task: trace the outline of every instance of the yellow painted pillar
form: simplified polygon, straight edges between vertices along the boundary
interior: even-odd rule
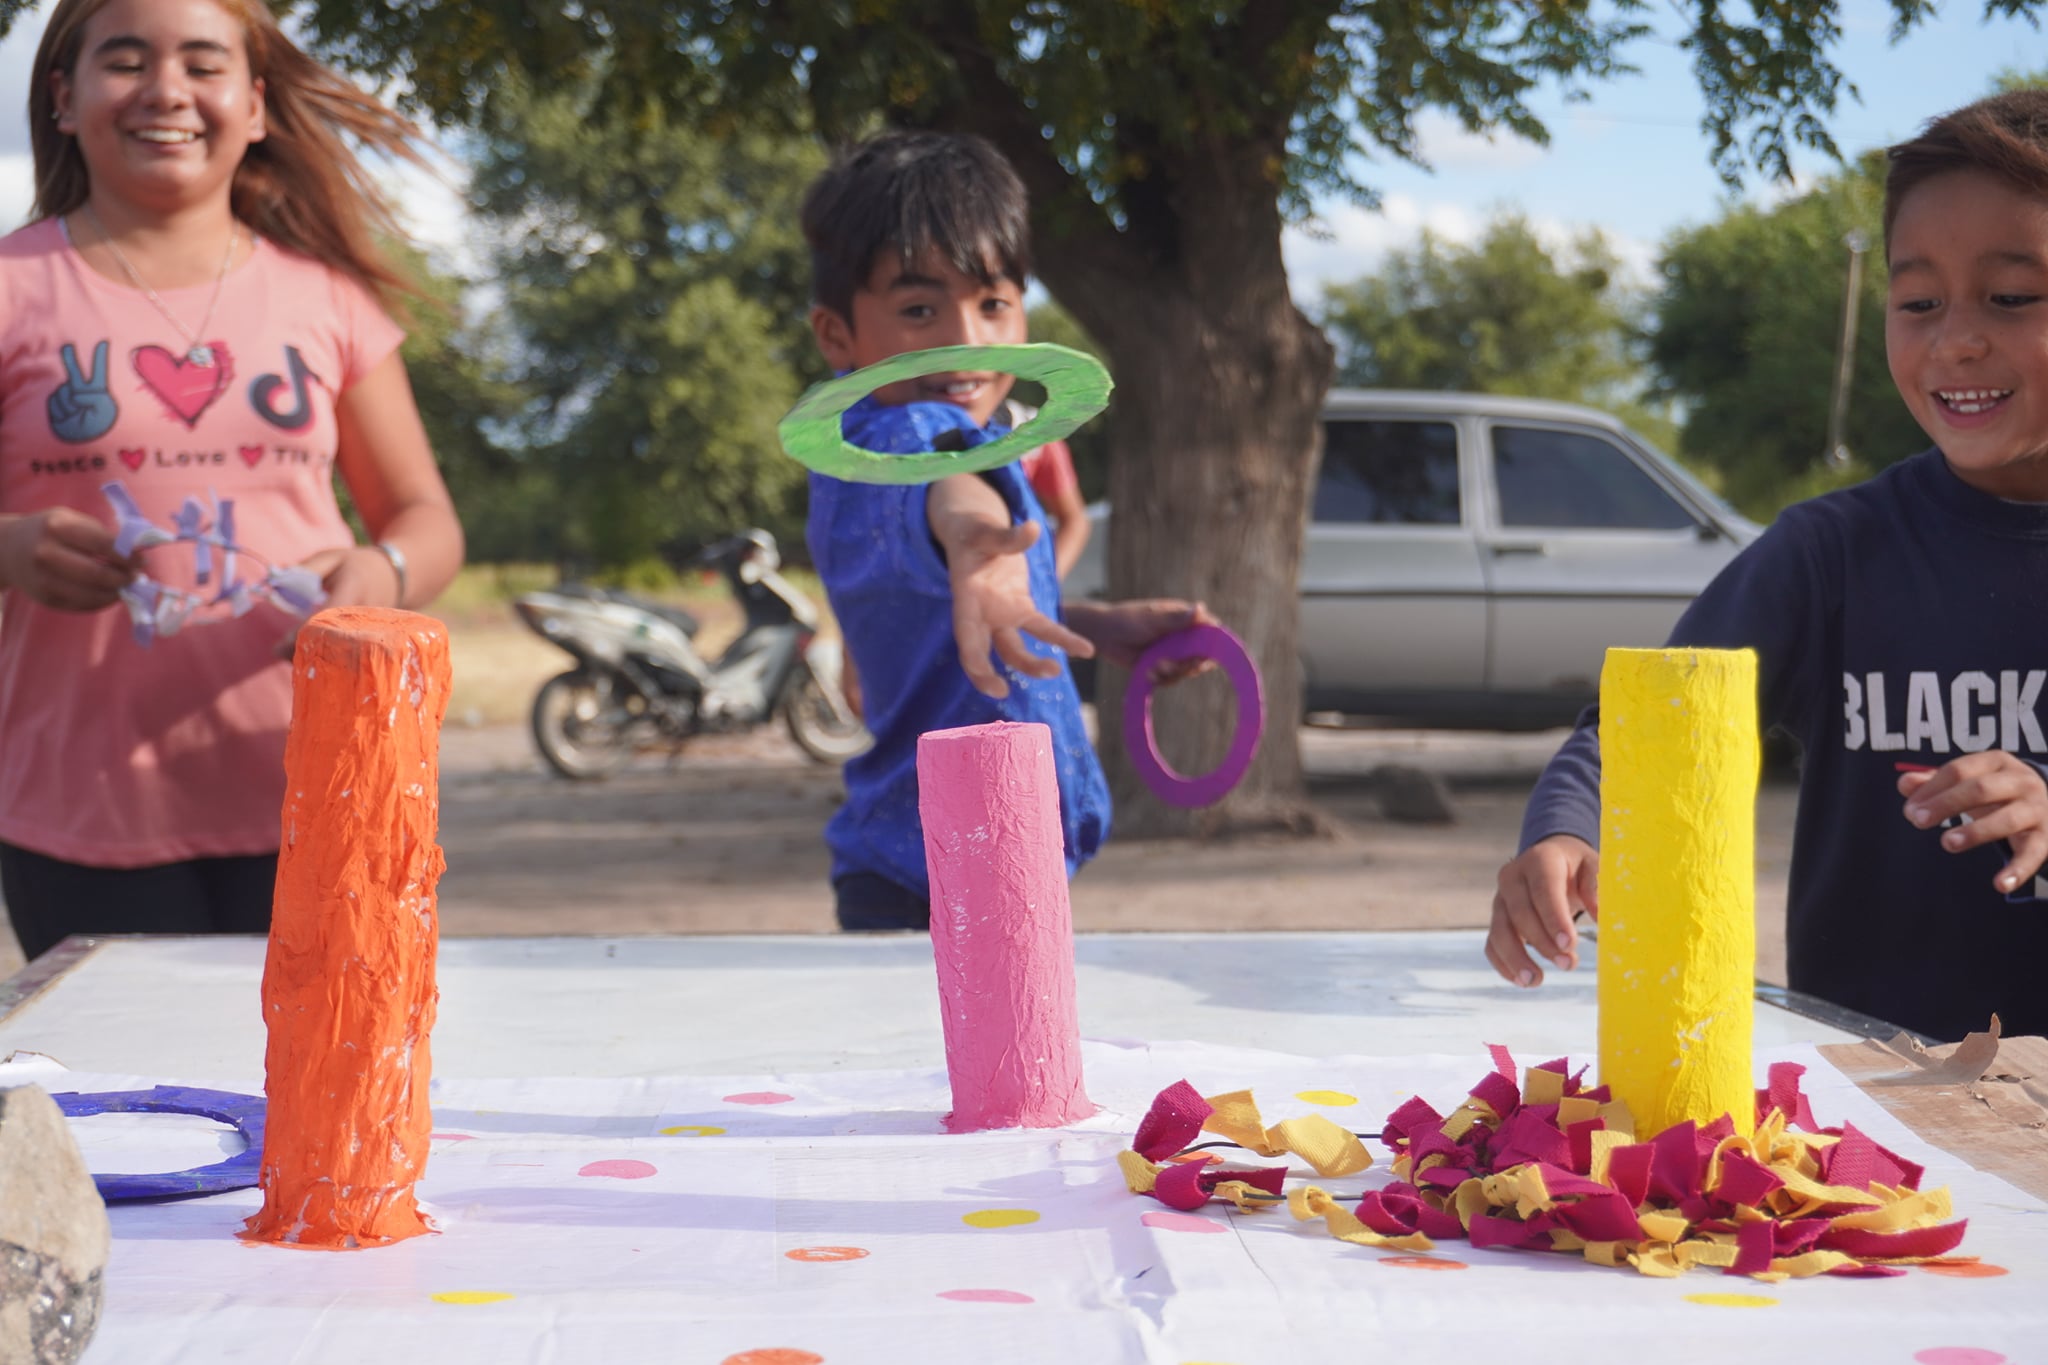
[[[1755,958],[1754,863],[1755,794],[1760,762],[1756,656],[1749,650],[1609,649],[1601,679],[1602,831],[1599,879],[1598,979],[1600,1080],[1633,1111],[1639,1140],[1688,1119],[1704,1124],[1728,1113],[1744,1135],[1754,1128],[1752,1038]]]

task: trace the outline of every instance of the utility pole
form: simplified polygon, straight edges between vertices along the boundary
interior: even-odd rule
[[[1854,362],[1863,260],[1869,244],[1861,231],[1851,230],[1843,240],[1850,253],[1835,376],[1832,395],[1824,460],[1829,467],[1840,470],[1847,467],[1853,458],[1843,439]]]

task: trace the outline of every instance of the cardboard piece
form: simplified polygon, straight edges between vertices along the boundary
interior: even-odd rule
[[[262,991],[269,1112],[261,1172],[265,1204],[246,1224],[246,1240],[336,1249],[386,1244],[431,1230],[414,1199],[429,1147],[429,1035],[436,1011],[437,883],[444,864],[437,841],[439,733],[451,683],[447,631],[431,618],[397,610],[354,607],[321,612],[300,631],[293,666],[293,720],[286,748],[287,788],[275,905]]]
[[[1929,1049],[1902,1035],[1889,1045],[1873,1041],[1821,1046],[1822,1055],[1922,1138],[2038,1197],[2048,1198],[2048,1039],[2034,1036],[1999,1038],[1994,1030],[1954,1044]],[[1985,1038],[1994,1045],[1987,1055]]]

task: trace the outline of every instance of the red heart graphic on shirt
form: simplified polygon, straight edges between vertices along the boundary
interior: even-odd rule
[[[119,451],[119,459],[132,471],[139,471],[147,458],[146,451],[139,449],[132,449],[124,448]]]
[[[209,343],[213,353],[214,364],[202,366],[157,345],[140,346],[132,354],[132,363],[144,386],[164,403],[169,412],[193,429],[204,411],[226,392],[232,380],[232,362],[226,347],[220,342]]]
[[[243,445],[238,447],[239,456],[249,468],[254,469],[262,462],[266,450],[261,444],[256,445]]]

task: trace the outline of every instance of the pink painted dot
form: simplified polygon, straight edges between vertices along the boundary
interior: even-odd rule
[[[1920,1365],[2007,1365],[2009,1357],[1991,1349],[1968,1347],[1939,1347],[1918,1351],[1912,1359]]]
[[[580,1168],[579,1175],[586,1177],[604,1177],[622,1179],[643,1179],[657,1174],[657,1168],[650,1163],[631,1159],[607,1159],[590,1163]]]
[[[1141,1221],[1143,1225],[1157,1229],[1195,1233],[1221,1233],[1225,1229],[1220,1222],[1190,1214],[1175,1212],[1150,1212],[1142,1216]]]
[[[1029,1304],[1035,1301],[1031,1296],[1015,1291],[996,1289],[958,1289],[940,1292],[937,1297],[959,1302]]]
[[[434,1132],[429,1135],[431,1140],[458,1142],[475,1140],[472,1135],[449,1132]]]
[[[760,1092],[747,1092],[723,1096],[723,1102],[746,1105],[774,1105],[790,1102],[795,1097],[779,1092],[764,1091]]]

